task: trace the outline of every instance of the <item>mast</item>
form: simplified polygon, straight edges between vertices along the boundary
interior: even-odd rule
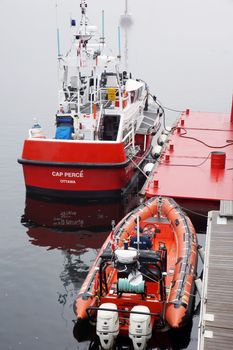
[[[56,0],[55,4],[55,8],[56,24],[56,29],[57,47],[57,88],[58,92],[57,99],[58,105],[59,107],[60,99],[60,90],[59,92],[60,84],[60,61],[62,56],[61,53],[60,36],[60,31],[58,21],[58,4],[57,0]]]
[[[128,32],[133,23],[132,18],[128,11],[128,0],[125,0],[125,10],[123,15],[121,15],[120,24],[124,31],[125,40],[124,51],[125,70],[128,71]]]
[[[105,19],[104,10],[102,10],[102,36],[100,38],[100,42],[103,46],[105,43]]]
[[[80,29],[76,37],[79,43],[79,46],[77,50],[77,78],[78,76],[77,83],[77,110],[78,116],[80,113],[80,100],[81,96],[80,95],[81,83],[79,78],[80,76],[80,69],[83,65],[84,64],[83,59],[85,56],[85,47],[87,42],[91,39],[91,35],[87,32],[88,19],[86,14],[87,10],[87,5],[86,0],[81,0],[80,5],[81,12]]]

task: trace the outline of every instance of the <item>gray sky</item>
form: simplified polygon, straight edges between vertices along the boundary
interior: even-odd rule
[[[226,112],[230,111],[233,88],[233,27],[232,23],[233,11],[233,0],[129,0],[129,9],[134,22],[129,34],[129,67],[135,77],[143,79],[148,82],[151,92],[157,95],[164,105],[179,109],[189,108],[196,110]],[[19,111],[23,111],[22,122],[26,124],[35,116],[49,123],[56,110],[57,96],[56,25],[55,0],[0,0],[0,17],[1,61],[0,69],[1,79],[1,96],[4,113],[14,116]],[[124,0],[113,1],[101,0],[88,0],[88,14],[91,22],[98,25],[101,31],[101,10],[105,9],[105,29],[107,38],[113,49],[117,50],[117,27],[120,16],[124,11]],[[61,44],[63,53],[69,42],[69,16],[79,18],[79,0],[58,0],[59,23],[61,30]]]

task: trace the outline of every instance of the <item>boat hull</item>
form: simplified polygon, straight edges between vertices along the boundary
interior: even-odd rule
[[[68,198],[87,198],[85,199],[94,198],[119,197],[130,184],[131,182],[131,178],[134,174],[134,167],[129,167],[132,169],[117,169],[114,167],[107,169],[101,169],[95,168],[89,169],[79,166],[71,168],[67,167],[62,168],[59,166],[42,166],[24,165],[23,168],[27,193],[34,195],[41,196]]]
[[[150,146],[133,161],[126,158],[126,156],[123,143],[108,142],[106,143],[87,143],[64,141],[47,140],[43,139],[39,140],[30,140],[25,140],[22,158],[17,161],[23,165],[23,169],[26,189],[28,193],[41,196],[68,198],[97,198],[118,197],[122,195],[135,180],[139,172],[137,168],[150,151]]]

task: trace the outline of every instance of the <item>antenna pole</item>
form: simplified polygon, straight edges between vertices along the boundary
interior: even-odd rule
[[[120,23],[121,25],[124,30],[124,37],[125,35],[124,42],[125,42],[124,49],[124,56],[125,66],[126,72],[128,69],[128,32],[133,22],[131,16],[128,12],[128,0],[125,0],[125,9],[124,13],[121,17]]]
[[[105,21],[104,14],[104,10],[102,10],[102,37],[100,39],[100,43],[104,44],[105,42]]]
[[[140,248],[140,234],[139,221],[139,217],[138,215],[136,219],[137,225],[137,248],[139,254]]]
[[[58,20],[58,2],[57,0],[55,1],[56,15],[56,24],[57,30],[56,28],[57,42],[57,52],[58,58],[57,71],[57,75],[58,93],[58,106],[60,102],[60,60],[62,56],[61,51],[60,38],[60,34]]]
[[[232,102],[231,113],[231,117],[230,120],[232,124],[233,122],[233,95],[232,97]]]
[[[60,32],[58,22],[58,4],[57,0],[56,1],[55,5],[56,9],[56,19],[57,35],[57,46],[58,60],[61,56],[61,52],[60,39]]]
[[[57,45],[58,59],[61,55],[60,44],[60,32],[58,27],[57,30]]]
[[[128,0],[125,0],[125,15],[129,14],[128,13]]]
[[[104,39],[104,33],[105,35],[104,30],[105,30],[104,25],[105,24],[104,21],[105,20],[104,17],[104,10],[102,10],[102,36]]]
[[[60,32],[58,22],[58,7],[57,0],[56,1],[56,5],[55,3],[56,9],[56,18],[57,34],[57,53],[59,59],[61,56],[61,52],[60,37]]]
[[[121,59],[121,39],[120,26],[118,26],[118,57],[120,61]]]

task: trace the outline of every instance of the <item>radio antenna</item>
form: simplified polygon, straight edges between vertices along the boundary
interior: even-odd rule
[[[100,38],[100,43],[103,44],[105,43],[105,17],[104,10],[102,10],[102,36]]]
[[[61,58],[62,54],[61,53],[60,38],[60,31],[58,21],[58,1],[56,0],[55,4],[56,10],[56,25],[57,29],[56,27],[57,37],[57,49],[58,59]]]
[[[60,41],[60,33],[58,17],[58,0],[56,0],[55,3],[56,22],[56,27],[57,45],[57,59],[58,57],[57,66],[57,75],[58,93],[58,102],[59,104],[59,99],[60,95],[59,91],[60,87],[60,62],[62,58],[61,48]]]
[[[120,61],[121,59],[121,37],[120,26],[118,26],[118,57]]]

